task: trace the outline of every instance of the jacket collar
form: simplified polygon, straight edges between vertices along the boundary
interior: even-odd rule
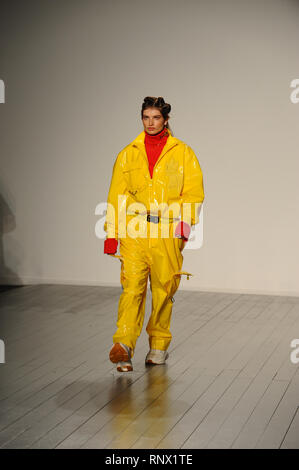
[[[173,136],[171,133],[170,129],[168,129],[169,133],[166,143],[163,148],[161,153],[156,163],[163,157],[166,152],[176,145],[180,143],[180,140]],[[142,150],[146,157],[146,150],[144,141],[145,137],[145,131],[142,131],[131,143],[130,145],[135,146]]]

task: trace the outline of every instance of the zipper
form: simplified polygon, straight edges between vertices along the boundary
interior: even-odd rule
[[[135,147],[140,150],[145,160],[147,165],[148,173],[150,180],[154,180],[153,179],[151,176],[149,168],[149,163],[145,148],[145,145],[142,146],[142,147],[135,144],[134,145]],[[179,144],[177,143],[175,143],[165,151],[165,146],[164,148],[163,148],[161,153],[156,162],[153,169],[153,174],[154,176],[154,171],[156,166],[169,150],[170,150],[177,145]],[[165,152],[163,153],[164,150]]]

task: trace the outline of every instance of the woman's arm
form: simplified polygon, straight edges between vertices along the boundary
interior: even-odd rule
[[[181,221],[188,223],[191,227],[199,222],[199,215],[202,203],[204,200],[204,195],[203,174],[198,160],[192,148],[186,144],[184,160],[184,178],[183,189],[181,195]]]
[[[118,209],[119,197],[121,195],[125,196],[126,188],[126,184],[125,180],[123,176],[122,165],[122,152],[120,152],[117,157],[114,164],[113,168],[111,181],[107,201],[107,210],[106,217],[104,225],[104,229],[107,234],[107,239],[113,239],[118,240],[119,233],[118,232],[118,227],[119,207]],[[121,203],[120,211],[125,211],[126,207],[124,207],[126,199],[122,198]],[[111,245],[111,242],[108,243]]]

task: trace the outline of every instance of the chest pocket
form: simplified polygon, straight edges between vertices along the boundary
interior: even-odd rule
[[[165,166],[165,170],[166,182],[168,191],[168,195],[170,198],[174,198],[179,197],[180,194],[182,189],[183,181],[183,175],[180,170],[179,166],[179,162],[175,160],[170,160]]]
[[[129,192],[134,196],[137,192],[140,192],[144,190],[146,186],[146,180],[144,174],[143,169],[141,164],[136,163],[134,164],[128,164],[124,166],[123,170],[123,174],[126,181]]]

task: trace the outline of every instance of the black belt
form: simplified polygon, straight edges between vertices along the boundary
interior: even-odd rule
[[[159,216],[153,216],[149,214],[147,214],[147,221],[150,222],[158,223],[159,221]]]

